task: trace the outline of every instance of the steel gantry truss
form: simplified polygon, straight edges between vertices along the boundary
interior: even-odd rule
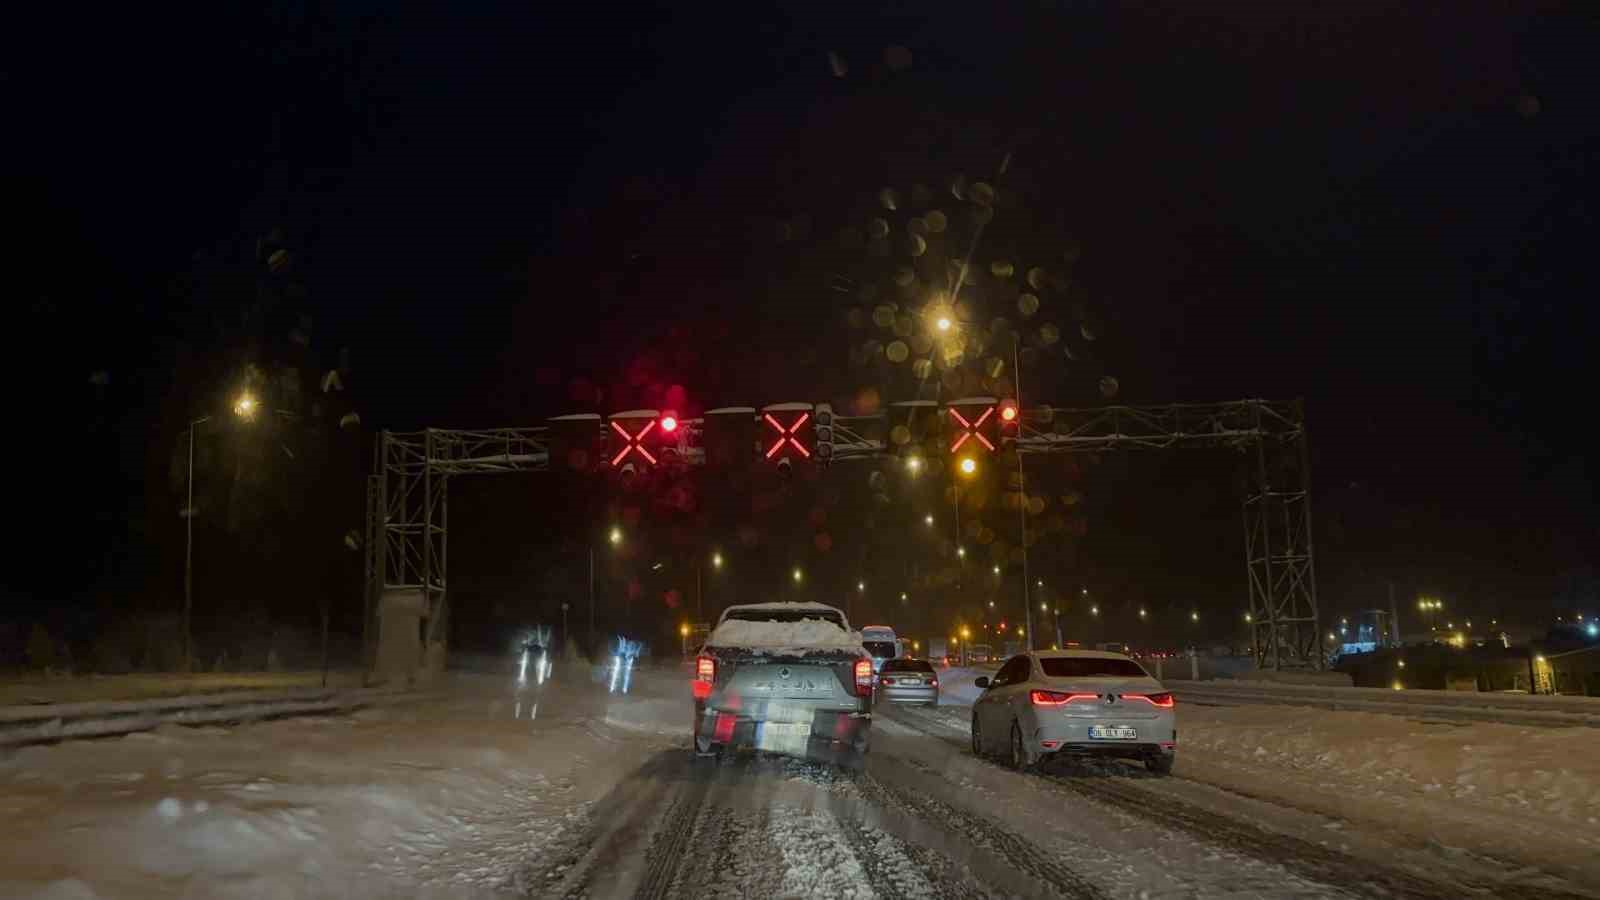
[[[1252,650],[1259,669],[1308,668],[1321,666],[1304,412],[1301,404],[1249,399],[1214,404],[1106,407],[1078,409],[1043,407],[1024,410],[1014,445],[1019,454],[1094,453],[1147,449],[1222,448],[1241,452],[1249,462],[1248,488],[1242,502]],[[376,464],[367,491],[366,598],[369,627],[386,592],[419,592],[425,607],[424,641],[443,642],[447,620],[448,481],[452,476],[546,470],[550,462],[544,427],[477,430],[447,429],[381,433],[375,452]],[[885,439],[884,415],[835,418],[833,460],[877,459],[894,452]],[[706,456],[696,441],[703,419],[682,420],[674,465],[702,465]],[[596,428],[603,432],[605,423],[596,416]]]

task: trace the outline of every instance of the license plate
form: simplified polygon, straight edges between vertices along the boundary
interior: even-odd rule
[[[1117,726],[1091,725],[1088,731],[1089,739],[1100,740],[1136,740],[1138,736],[1136,729],[1128,726]]]
[[[768,723],[760,723],[757,730],[756,744],[758,748],[770,751],[803,754],[808,747],[812,729],[809,723]]]

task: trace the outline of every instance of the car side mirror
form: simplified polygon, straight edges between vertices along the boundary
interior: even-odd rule
[[[990,685],[990,679],[985,676],[981,676],[975,679],[974,684],[977,688],[987,689]]]

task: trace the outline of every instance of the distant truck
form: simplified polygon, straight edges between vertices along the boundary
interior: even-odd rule
[[[734,606],[726,609],[696,658],[692,684],[694,703],[693,737],[698,756],[716,756],[727,750],[742,747],[860,766],[869,746],[874,675],[872,660],[859,633],[852,631],[842,611],[824,604],[780,602]]]
[[[927,659],[936,665],[945,665],[949,664],[947,641],[943,638],[929,639]]]

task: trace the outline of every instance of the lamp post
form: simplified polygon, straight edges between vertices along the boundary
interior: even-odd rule
[[[192,640],[191,627],[192,603],[193,519],[194,515],[193,496],[195,430],[199,425],[209,421],[210,416],[203,416],[188,422],[188,440],[185,518],[186,532],[186,550],[184,576],[183,647],[183,664],[185,673],[192,672]]]
[[[188,424],[188,435],[185,518],[186,544],[184,579],[183,644],[183,665],[185,673],[192,673],[192,646],[193,524],[194,512],[193,497],[195,436],[197,427],[211,420],[211,416],[207,415],[191,420]],[[252,419],[258,406],[257,400],[246,391],[236,399],[233,406],[234,416],[247,421]]]

